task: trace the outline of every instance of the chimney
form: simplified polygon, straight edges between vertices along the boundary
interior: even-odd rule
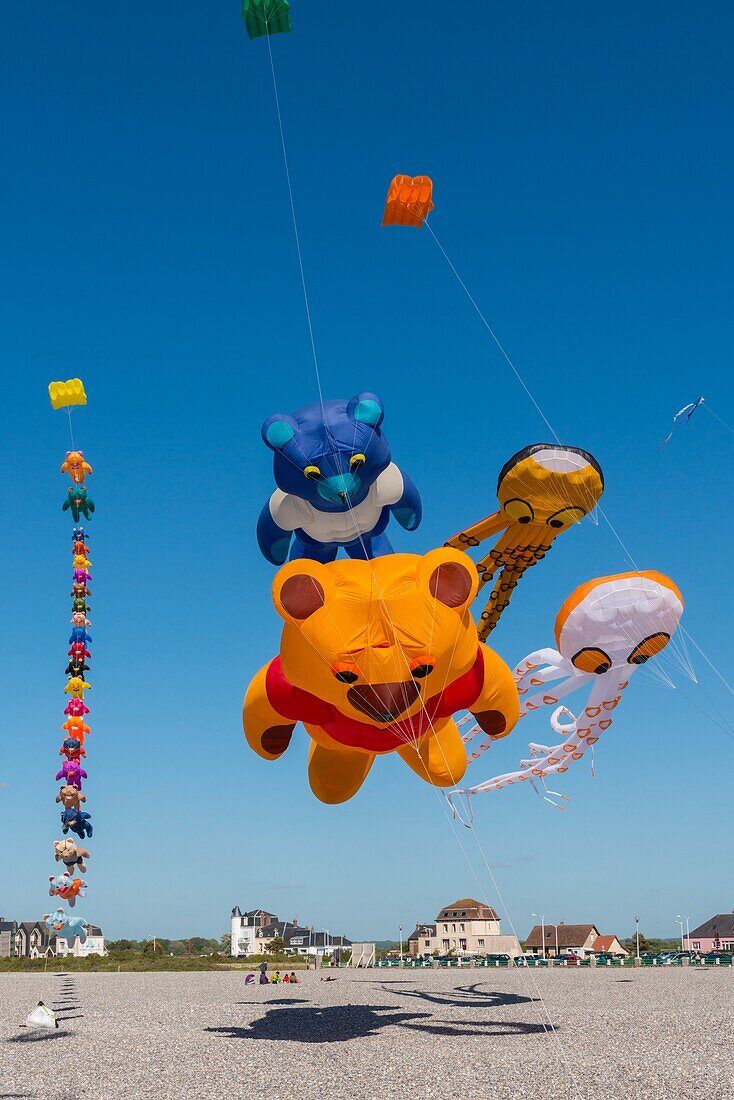
[[[298,919],[295,915],[292,920],[292,924],[294,928],[298,928]]]

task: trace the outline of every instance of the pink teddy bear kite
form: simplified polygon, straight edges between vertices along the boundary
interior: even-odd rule
[[[87,618],[85,614],[81,612],[76,612],[72,614],[71,621],[72,625],[76,627],[80,627],[84,628],[92,625],[91,621]]]
[[[81,717],[91,712],[82,699],[75,698],[71,698],[64,710],[64,715],[75,717]]]
[[[77,761],[71,760],[66,760],[63,764],[61,769],[55,776],[56,781],[63,780],[67,783],[74,786],[80,791],[82,787],[82,780],[89,778],[86,772]]]

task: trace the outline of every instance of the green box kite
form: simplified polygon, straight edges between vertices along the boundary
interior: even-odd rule
[[[243,0],[242,12],[249,38],[252,39],[266,35],[291,31],[290,12],[289,0]]]

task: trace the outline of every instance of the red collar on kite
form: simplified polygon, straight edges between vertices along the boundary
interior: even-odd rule
[[[291,720],[319,726],[331,737],[342,745],[375,753],[388,752],[418,740],[430,731],[434,722],[447,718],[458,711],[470,709],[482,690],[484,682],[484,660],[480,646],[472,668],[428,700],[415,715],[383,726],[377,726],[352,718],[308,692],[291,684],[283,672],[280,657],[273,658],[266,673],[266,693],[271,704],[280,715]]]

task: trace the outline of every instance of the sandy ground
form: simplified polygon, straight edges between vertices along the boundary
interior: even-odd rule
[[[732,1100],[734,1096],[734,970],[673,969],[633,971],[341,971],[336,982],[323,984],[316,973],[303,974],[300,986],[245,987],[240,973],[0,975],[0,1100],[33,1096],[42,1100],[114,1100],[119,1097],[187,1100],[339,1098],[523,1098],[605,1100]],[[17,1027],[40,998],[57,1010],[62,1024],[57,1032],[31,1032]]]

